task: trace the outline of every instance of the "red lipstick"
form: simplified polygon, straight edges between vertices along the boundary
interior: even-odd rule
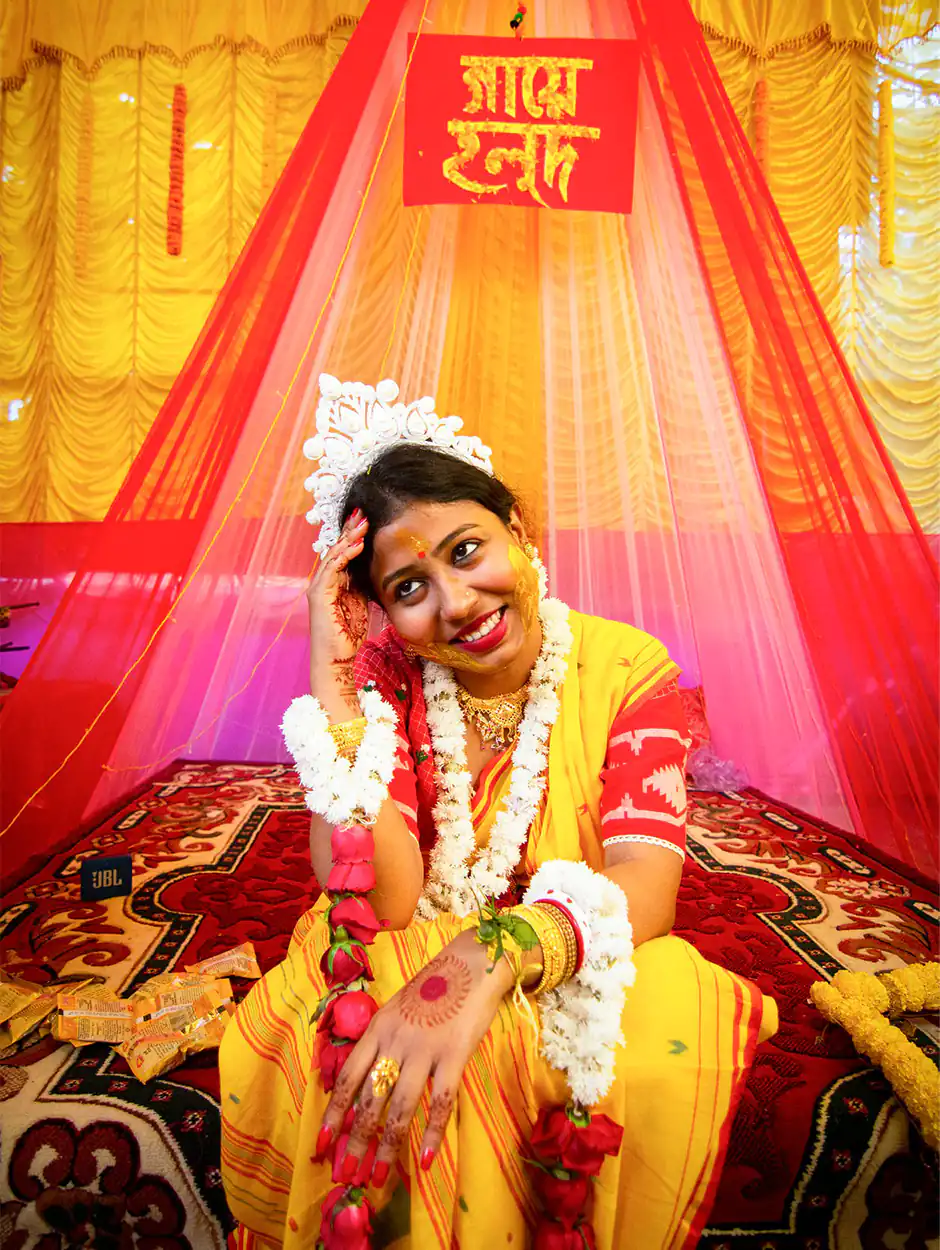
[[[493,614],[487,613],[478,618],[463,630],[452,640],[452,644],[471,654],[478,654],[488,652],[496,648],[504,639],[508,630],[508,610],[503,607],[501,618],[494,628],[485,636],[472,642],[464,641],[460,635],[472,633]]]

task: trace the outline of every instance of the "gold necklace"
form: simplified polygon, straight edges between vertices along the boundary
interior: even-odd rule
[[[467,720],[474,725],[484,743],[499,750],[505,749],[517,736],[529,695],[528,684],[517,691],[488,698],[473,697],[458,681],[456,685],[457,700]]]

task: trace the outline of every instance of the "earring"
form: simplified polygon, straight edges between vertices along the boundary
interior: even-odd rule
[[[524,553],[530,561],[538,557],[538,551],[532,543],[526,543],[524,547]]]

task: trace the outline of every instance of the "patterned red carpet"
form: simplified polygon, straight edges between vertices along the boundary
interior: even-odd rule
[[[925,1150],[880,1074],[858,1058],[842,1031],[823,1022],[807,999],[810,983],[843,967],[877,971],[927,957],[935,950],[939,915],[931,888],[850,845],[844,836],[750,790],[734,796],[692,792],[690,856],[681,893],[677,929],[709,957],[752,978],[779,1002],[782,1027],[774,1040],[760,1049],[735,1121],[715,1206],[701,1246],[713,1250],[925,1249],[937,1245],[936,1157]],[[312,902],[306,817],[292,773],[283,766],[183,765],[49,863],[42,876],[4,898],[0,918],[4,968],[36,982],[90,974],[125,994],[148,976],[252,940],[265,971],[283,956],[295,919]],[[220,1182],[216,1055],[211,1051],[144,1087],[107,1046],[77,1050],[45,1038],[0,1064],[3,1134],[0,1146],[0,1244],[8,1250],[58,1250],[81,1245],[103,1250],[209,1250],[223,1245],[228,1218]],[[136,885],[130,898],[82,904],[77,876],[84,857],[132,852]],[[937,1027],[924,1019],[907,1026],[926,1052],[937,1055]]]

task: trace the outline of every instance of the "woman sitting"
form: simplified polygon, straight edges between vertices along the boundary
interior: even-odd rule
[[[309,589],[312,695],[294,701],[283,725],[314,814],[310,838],[313,871],[330,892],[298,922],[286,959],[253,988],[227,1031],[221,1051],[224,1183],[243,1244],[293,1249],[382,1246],[479,1250],[494,1246],[676,1248],[695,1244],[714,1194],[733,1113],[756,1043],[775,1029],[775,1008],[748,982],[704,960],[690,944],[670,935],[684,858],[686,729],[677,686],[678,671],[662,644],[636,628],[578,614],[545,595],[544,574],[513,495],[490,471],[486,449],[470,438],[444,452],[405,434],[349,477],[341,495],[318,510],[332,544]],[[389,623],[376,641],[365,641],[369,599],[383,608]],[[327,408],[340,384],[326,378]]]

